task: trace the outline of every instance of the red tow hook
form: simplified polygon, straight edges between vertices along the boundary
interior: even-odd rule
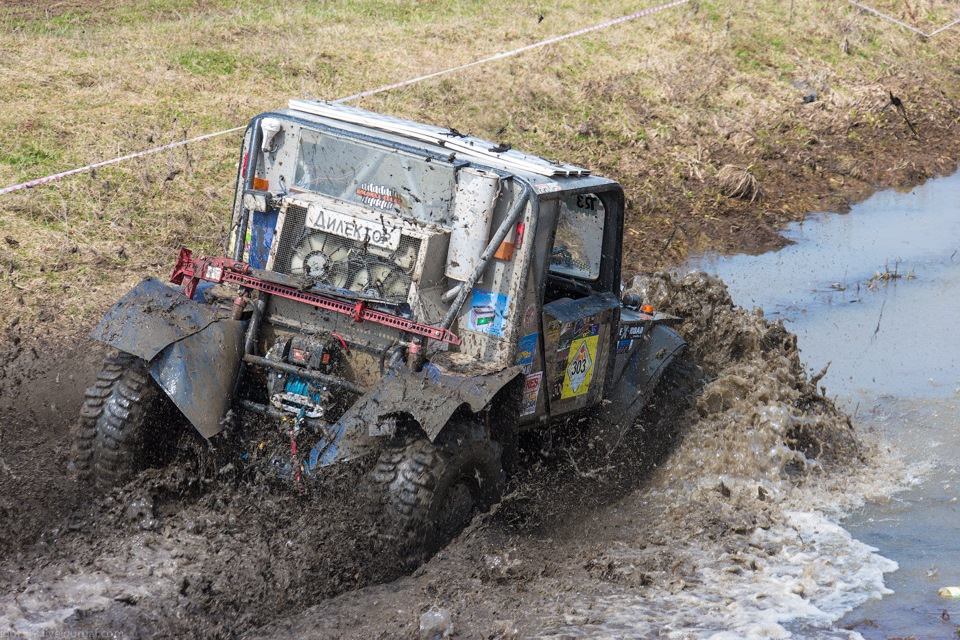
[[[193,252],[189,249],[185,248],[181,248],[173,271],[169,280],[174,284],[179,285],[183,284],[184,279],[189,280],[184,287],[184,293],[189,299],[193,298],[199,278],[196,275],[196,266],[193,260]]]

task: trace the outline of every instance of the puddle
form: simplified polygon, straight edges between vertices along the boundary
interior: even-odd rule
[[[902,458],[913,479],[905,490],[857,510],[843,523],[853,536],[899,564],[900,570],[886,576],[886,586],[894,592],[851,611],[837,626],[852,628],[868,639],[909,636],[920,638],[956,637],[960,616],[960,600],[939,599],[937,592],[941,586],[960,586],[960,547],[953,537],[960,528],[960,438],[960,342],[955,336],[960,308],[960,173],[950,177],[933,180],[907,193],[883,192],[854,207],[848,215],[817,215],[790,227],[784,234],[796,244],[769,255],[701,259],[692,266],[721,276],[738,305],[761,307],[769,318],[781,318],[796,336],[805,361],[813,373],[831,363],[821,385],[853,414],[859,428],[882,436],[895,456]]]

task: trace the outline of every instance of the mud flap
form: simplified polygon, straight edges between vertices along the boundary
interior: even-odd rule
[[[225,311],[188,299],[178,290],[170,287],[154,278],[146,278],[124,296],[106,315],[90,337],[150,362],[151,375],[196,429],[205,437],[209,438],[223,430],[222,421],[232,402],[232,394],[242,355],[244,323],[230,319]]]
[[[410,415],[421,427],[431,441],[435,439],[460,407],[467,405],[473,413],[483,410],[500,390],[522,373],[524,367],[516,366],[488,375],[465,377],[442,374],[439,369],[428,364],[421,372],[413,373],[405,372],[384,378],[381,384],[358,400],[343,416],[334,429],[335,437],[319,441],[308,458],[308,473],[315,466],[323,466],[359,457],[375,449],[377,436],[391,435],[391,431],[381,429],[385,418],[401,414]]]
[[[598,417],[599,422],[616,427],[632,424],[641,413],[661,376],[672,360],[686,348],[686,343],[675,331],[663,325],[654,325],[631,358],[619,380],[615,381]]]
[[[232,396],[242,356],[242,346],[244,335],[243,322],[225,319],[212,323],[202,330],[168,346],[155,358],[150,367],[151,375],[195,428],[207,439],[223,430],[223,420],[232,403]]]

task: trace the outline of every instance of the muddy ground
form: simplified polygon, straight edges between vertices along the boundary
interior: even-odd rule
[[[478,638],[616,636],[590,604],[625,589],[647,599],[696,587],[703,550],[729,564],[716,570],[737,571],[755,561],[754,533],[781,522],[795,484],[831,482],[870,463],[848,421],[808,381],[791,336],[780,326],[736,308],[717,284],[691,277],[681,285],[665,281],[646,291],[647,298],[687,319],[680,330],[692,343],[694,358],[708,382],[693,411],[676,419],[637,450],[663,441],[671,445],[663,458],[644,457],[616,468],[584,466],[575,441],[542,452],[535,443],[529,452],[529,468],[513,479],[506,499],[428,563],[413,572],[370,535],[370,524],[354,508],[355,468],[301,496],[288,487],[249,482],[245,476],[188,458],[100,499],[79,492],[70,472],[70,443],[84,389],[96,374],[105,350],[88,340],[89,326],[64,328],[51,310],[42,328],[12,323],[6,329],[0,371],[0,586],[0,631],[31,637],[54,632],[90,633],[92,637],[325,637],[370,638],[419,637],[420,616],[435,609],[449,613],[455,637]],[[738,203],[746,240],[729,249],[766,247],[775,226],[756,221],[758,208]],[[750,460],[741,439],[745,419],[766,444],[792,453],[780,461]],[[771,403],[796,423],[774,424],[764,417]],[[643,541],[641,550],[625,558],[619,551],[624,541]]]
[[[639,454],[590,464],[583,440],[531,441],[526,468],[513,479],[504,500],[492,513],[479,518],[451,545],[413,573],[374,535],[352,492],[362,467],[346,467],[305,493],[239,474],[233,465],[211,466],[211,457],[186,455],[166,469],[152,471],[101,499],[79,496],[69,477],[69,421],[50,402],[77,403],[84,368],[92,374],[98,354],[81,350],[68,354],[76,364],[72,378],[35,370],[3,378],[44,403],[5,406],[7,420],[18,420],[28,438],[4,448],[4,553],[0,561],[0,629],[31,637],[55,630],[120,637],[418,637],[420,616],[435,607],[450,613],[456,637],[522,637],[587,634],[595,621],[579,593],[596,598],[626,585],[637,594],[679,593],[697,579],[697,556],[687,548],[717,545],[716,558],[749,557],[752,533],[781,520],[794,486],[827,481],[823,470],[844,468],[847,476],[863,466],[866,455],[847,418],[810,383],[798,357],[795,340],[781,325],[734,307],[722,284],[698,275],[678,281],[661,275],[634,283],[649,301],[686,318],[679,330],[691,340],[691,356],[703,377],[692,409],[680,414],[658,401],[628,450]],[[617,552],[619,540],[644,541],[636,555],[624,560]],[[45,362],[26,345],[24,354],[32,362]],[[744,443],[744,433],[761,445],[752,448]],[[758,452],[783,451],[775,459]],[[771,406],[783,415],[771,420]]]
[[[450,615],[454,637],[479,638],[618,636],[606,626],[610,607],[594,612],[593,605],[625,590],[649,600],[697,588],[703,555],[719,557],[717,571],[737,571],[757,561],[754,533],[782,522],[795,484],[829,483],[870,463],[849,422],[811,384],[800,363],[793,338],[782,327],[735,308],[718,284],[692,277],[682,284],[656,280],[644,289],[647,298],[687,319],[679,331],[692,342],[694,359],[708,384],[692,410],[638,445],[638,450],[656,453],[658,442],[670,445],[662,457],[650,455],[614,468],[584,465],[575,441],[543,451],[535,441],[528,453],[529,468],[513,479],[505,501],[429,562],[413,572],[370,534],[370,523],[354,507],[355,468],[300,495],[289,487],[254,482],[230,469],[214,469],[189,457],[100,499],[79,492],[70,470],[72,432],[84,389],[95,376],[105,351],[87,339],[90,326],[65,328],[49,310],[45,327],[7,326],[0,371],[0,550],[0,630],[32,637],[54,632],[90,633],[92,637],[323,637],[372,638],[419,637],[420,616],[436,609]],[[724,224],[743,225],[743,237],[724,248],[755,250],[769,245],[776,226],[762,221],[758,204],[732,203]],[[750,460],[741,438],[745,419],[768,446],[793,452],[779,461]],[[765,417],[771,403],[796,421],[775,425]],[[622,556],[623,541],[642,541],[641,551]],[[658,240],[667,246],[673,236],[666,234]]]

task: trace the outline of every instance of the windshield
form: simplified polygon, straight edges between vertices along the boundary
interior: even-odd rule
[[[315,192],[364,206],[376,211],[394,211],[404,216],[426,222],[443,223],[448,221],[454,192],[454,167],[442,161],[431,160],[365,142],[304,129],[301,138],[294,178],[294,188]]]
[[[599,277],[602,252],[603,230],[605,215],[605,209],[600,199],[594,194],[578,194],[562,198],[560,202],[558,224],[550,260],[549,272],[581,279],[594,280]]]

